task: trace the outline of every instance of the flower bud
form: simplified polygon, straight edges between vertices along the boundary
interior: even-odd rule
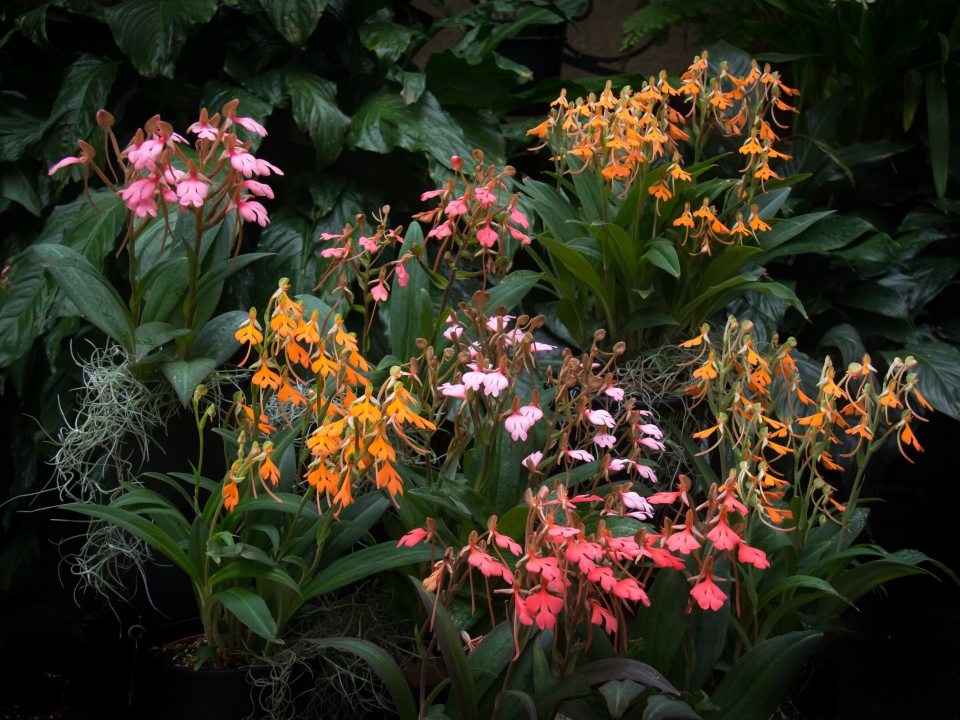
[[[115,124],[115,119],[113,115],[104,109],[99,109],[96,114],[96,121],[98,126],[106,131]]]
[[[450,161],[452,166],[455,171],[459,171],[463,169],[464,165],[463,158],[457,155],[451,155]]]

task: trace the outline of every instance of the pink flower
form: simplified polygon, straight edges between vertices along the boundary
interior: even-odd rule
[[[255,196],[266,197],[273,200],[275,196],[271,187],[265,184],[255,180],[250,179],[242,182],[242,187],[251,191]]]
[[[127,158],[133,165],[136,170],[153,169],[157,158],[163,150],[164,146],[163,142],[159,139],[149,138],[139,144],[133,145],[127,149]]]
[[[737,499],[730,486],[726,486],[719,496],[721,500],[722,506],[726,508],[729,512],[735,511],[740,513],[741,515],[746,516],[748,511],[745,505]]]
[[[650,606],[650,601],[647,595],[640,586],[636,579],[629,577],[617,582],[613,590],[614,594],[626,600],[633,602],[641,601],[645,606]]]
[[[267,161],[259,158],[256,161],[256,170],[257,174],[267,176],[272,173],[281,176],[285,175],[279,168]]]
[[[520,414],[530,419],[532,424],[543,418],[543,411],[536,405],[530,402],[530,404],[523,406],[519,409]]]
[[[344,246],[335,246],[333,247],[327,248],[321,251],[321,257],[326,258],[342,258],[347,252],[347,248]]]
[[[659,427],[653,424],[638,424],[637,427],[641,432],[658,440],[662,440],[663,434]]]
[[[474,369],[462,375],[463,384],[469,389],[476,391],[484,384],[485,376],[485,372]]]
[[[464,328],[458,324],[453,324],[448,326],[444,331],[443,334],[446,339],[452,343],[454,342],[462,336]]]
[[[552,556],[544,557],[540,557],[536,555],[530,555],[526,564],[526,569],[528,572],[540,575],[549,582],[553,582],[560,579],[562,573],[559,567],[557,559]]]
[[[375,238],[363,236],[358,237],[358,242],[361,247],[368,252],[373,253],[377,252],[377,243]]]
[[[509,382],[505,375],[498,369],[485,374],[483,381],[485,395],[489,395],[494,397],[498,397],[501,391],[508,387]]]
[[[120,194],[126,205],[138,217],[157,216],[157,206],[155,196],[156,187],[158,181],[156,177],[149,177],[136,180],[126,187]]]
[[[468,559],[468,563],[472,566],[478,568],[485,577],[502,577],[507,583],[513,583],[513,575],[510,570],[487,553],[481,550],[475,545],[471,544]]]
[[[707,534],[707,538],[713,543],[716,549],[722,551],[731,550],[737,546],[742,540],[737,533],[728,526],[726,519],[726,513],[721,512],[716,526]]]
[[[494,246],[498,238],[498,233],[491,228],[488,222],[484,227],[477,232],[477,238],[481,246],[489,248]]]
[[[466,386],[462,384],[453,384],[446,382],[438,386],[443,396],[461,399],[466,399]]]
[[[504,420],[505,427],[514,441],[522,440],[526,442],[528,435],[528,431],[535,422],[519,413],[511,412]]]
[[[653,508],[646,499],[635,492],[620,492],[620,497],[624,507],[632,511],[627,515],[643,522],[653,516],[654,512]]]
[[[649,449],[660,451],[665,451],[665,445],[661,441],[648,437],[638,438],[637,443],[646,447]]]
[[[510,214],[510,221],[525,229],[529,227],[527,216],[521,211],[514,207]]]
[[[605,609],[598,603],[594,602],[590,602],[591,614],[591,623],[603,627],[606,633],[612,634],[618,631],[618,623],[614,615]]]
[[[610,460],[607,466],[608,472],[619,472],[629,467],[636,465],[636,463],[630,459],[614,458]]]
[[[269,218],[266,210],[260,202],[246,199],[242,196],[237,202],[238,212],[243,219],[250,222],[255,222],[264,228],[269,222]]]
[[[452,234],[452,228],[449,220],[435,227],[427,234],[427,238],[435,237],[439,239],[444,239],[448,237]]]
[[[520,544],[516,542],[511,538],[494,530],[493,535],[494,541],[497,546],[501,548],[506,549],[515,556],[521,555],[522,551]]]
[[[420,197],[421,201],[425,201],[434,197],[442,195],[445,191],[444,189],[436,189],[434,190],[426,191],[422,193]]]
[[[658,479],[654,469],[646,465],[637,463],[634,467],[638,474],[643,478],[652,483],[656,483]]]
[[[397,282],[401,288],[406,287],[409,281],[410,277],[409,273],[406,271],[404,262],[399,262],[396,266],[395,270]]]
[[[246,178],[250,178],[256,174],[260,174],[258,168],[258,162],[256,158],[241,147],[235,146],[221,154],[221,159],[229,158],[231,166],[234,170],[240,173]]]
[[[217,134],[217,130],[216,126],[209,123],[204,119],[205,115],[205,111],[203,117],[198,121],[192,124],[187,128],[187,132],[195,134],[201,139],[212,141],[216,140]]]
[[[86,159],[79,157],[74,157],[70,156],[62,159],[49,168],[48,172],[48,176],[51,176],[64,167],[66,167],[75,164],[82,164],[86,163]]]
[[[543,457],[543,453],[540,451],[536,451],[525,457],[521,464],[531,470],[535,470],[538,466]]]
[[[573,459],[585,462],[591,462],[595,460],[594,456],[585,450],[577,449],[572,450],[563,450],[564,454]]]
[[[650,496],[647,499],[650,504],[671,504],[677,501],[677,500],[681,495],[683,491],[676,491],[674,492],[660,492]]]
[[[738,551],[738,562],[745,564],[751,564],[760,569],[766,569],[771,566],[764,551],[750,546],[745,543],[741,542]]]
[[[555,525],[550,517],[548,515],[547,520],[548,525],[547,536],[553,540],[561,540],[573,537],[579,534],[580,530],[578,528],[561,525]]]
[[[617,439],[615,436],[605,433],[601,433],[594,436],[592,440],[595,444],[602,448],[612,448],[616,445]]]
[[[531,595],[523,602],[526,616],[533,619],[541,630],[555,628],[557,616],[563,606],[563,600],[548,593],[542,586],[540,591]],[[524,623],[524,617],[522,613],[519,620]],[[519,607],[521,601],[518,596],[517,603]]]
[[[387,300],[389,295],[389,290],[383,279],[380,279],[376,285],[371,288],[371,295],[374,300],[379,302],[383,302]]]
[[[692,588],[690,594],[697,602],[701,609],[705,610],[709,609],[716,610],[723,606],[724,602],[728,597],[713,581],[709,575]]]
[[[602,556],[602,549],[598,544],[584,540],[579,539],[575,541],[567,544],[564,551],[564,555],[568,562],[577,563],[581,572],[586,574],[596,567],[595,562],[599,560]]]
[[[496,197],[489,187],[482,186],[474,189],[474,195],[482,207],[487,207],[496,203]]]
[[[266,137],[267,133],[266,129],[259,123],[252,118],[244,117],[234,117],[233,120],[239,125],[249,131],[255,133],[261,137]]]
[[[503,315],[496,315],[489,318],[486,323],[486,328],[492,332],[503,332],[511,321],[516,317],[512,315],[507,314]]]
[[[182,177],[176,187],[176,195],[179,199],[179,204],[184,207],[191,206],[198,208],[202,207],[209,190],[207,183],[199,178],[196,171]]]
[[[415,528],[403,536],[397,543],[397,547],[406,546],[412,547],[417,544],[425,540],[429,536],[429,532],[423,528]]]
[[[450,201],[446,206],[444,211],[448,216],[453,217],[465,214],[467,211],[467,206],[463,196]]]
[[[611,385],[607,385],[604,389],[605,394],[613,399],[618,402],[622,402],[624,398],[624,390],[620,388],[615,387]]]
[[[606,566],[600,567],[596,567],[590,570],[587,575],[587,579],[591,582],[600,584],[601,588],[605,591],[609,592],[616,586],[616,579],[611,568]]]
[[[528,245],[531,243],[531,238],[519,230],[513,227],[508,225],[508,229],[512,237],[517,240],[523,244]]]
[[[701,547],[701,543],[693,536],[691,528],[687,527],[681,532],[676,532],[670,535],[666,541],[667,548],[672,551],[681,553],[688,556],[692,551]]]
[[[609,412],[603,409],[594,410],[592,409],[588,409],[584,411],[587,418],[592,424],[599,426],[604,426],[610,428],[615,427],[616,422]]]

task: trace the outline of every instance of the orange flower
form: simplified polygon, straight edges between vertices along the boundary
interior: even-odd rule
[[[225,509],[232,512],[239,502],[239,495],[238,486],[232,481],[223,486],[222,491],[223,501]]]

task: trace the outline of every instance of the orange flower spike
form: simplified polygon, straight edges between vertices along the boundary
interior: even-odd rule
[[[314,309],[308,321],[301,320],[296,329],[295,339],[300,342],[305,342],[311,347],[319,343],[320,339],[318,324],[318,311]]]
[[[693,230],[695,223],[692,216],[689,203],[685,203],[683,213],[677,218],[672,223],[674,227],[678,227],[682,226]]]
[[[751,211],[748,222],[750,229],[754,231],[769,231],[772,227],[760,218],[758,206],[754,205],[751,207]]]
[[[279,468],[273,463],[271,456],[275,446],[269,441],[264,444],[263,449],[264,457],[258,474],[262,481],[270,480],[272,486],[277,486],[280,476]]]
[[[236,332],[234,336],[238,343],[249,343],[247,353],[244,358],[239,364],[241,366],[246,362],[254,345],[260,345],[263,341],[262,329],[257,319],[257,312],[255,308],[250,308],[248,319],[242,323],[240,327]]]
[[[910,460],[903,451],[903,447],[900,443],[906,444],[907,446],[911,446],[916,450],[920,452],[924,452],[923,448],[918,441],[909,424],[909,420],[904,422],[903,427],[898,436],[898,444],[902,453],[906,459]]]
[[[736,221],[734,225],[730,230],[731,234],[743,236],[753,234],[744,224],[742,215],[739,211],[736,217]]]
[[[402,478],[394,467],[388,463],[383,463],[376,470],[376,486],[381,489],[386,488],[393,498],[403,494],[403,483]]]
[[[260,368],[251,379],[252,384],[262,388],[271,388],[275,390],[279,389],[281,382],[281,376],[269,367],[269,359],[266,355],[262,354],[259,362]]]
[[[669,200],[673,195],[664,183],[660,182],[653,185],[648,188],[648,193],[652,196],[656,197],[658,201],[662,200],[664,201]]]
[[[223,485],[222,492],[224,508],[228,511],[232,513],[239,502],[239,494],[238,487],[235,482],[232,481]]]
[[[693,216],[697,218],[703,218],[708,222],[715,222],[716,220],[713,210],[709,205],[709,201],[707,197],[703,198],[701,207],[693,213]]]
[[[363,422],[367,422],[371,424],[377,423],[382,417],[382,411],[371,402],[372,387],[367,385],[363,399],[354,403],[350,407],[349,411],[352,416]]]
[[[693,372],[694,379],[695,378],[702,381],[707,382],[718,377],[718,373],[715,360],[715,353],[711,350],[709,353],[707,360],[702,366]]]

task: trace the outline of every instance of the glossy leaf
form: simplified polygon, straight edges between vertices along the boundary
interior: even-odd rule
[[[271,642],[283,645],[283,641],[276,637],[277,624],[264,599],[260,595],[249,589],[241,587],[232,587],[216,593],[212,596],[212,600],[220,603],[249,629],[259,636]]]
[[[216,368],[216,362],[209,358],[198,358],[187,361],[175,361],[164,363],[161,367],[161,371],[176,393],[183,407],[187,407],[191,401],[197,386]]]
[[[342,151],[347,128],[351,120],[338,108],[336,95],[337,87],[333,82],[310,73],[296,70],[285,71],[285,89],[292,99],[292,113],[297,126],[311,137],[316,153],[316,165],[322,169],[334,162]]]
[[[335,560],[318,573],[303,589],[304,601],[328,592],[334,591],[383,571],[430,560],[432,553],[430,546],[397,547],[395,542],[387,542],[358,550]]]
[[[946,343],[936,341],[915,344],[896,351],[887,351],[882,354],[889,361],[898,355],[902,360],[911,355],[915,357],[919,365],[918,382],[920,391],[936,410],[944,413],[955,419],[960,421],[960,349]]]
[[[622,717],[631,703],[639,694],[645,690],[644,686],[632,680],[612,680],[602,685],[597,689],[604,699],[611,718],[618,720]]]
[[[942,201],[945,195],[949,166],[950,134],[948,92],[942,76],[933,69],[929,69],[924,79],[926,105],[928,140],[930,148],[930,158],[936,195]]]
[[[132,354],[135,348],[135,333],[132,319],[118,293],[102,274],[85,258],[75,250],[66,246],[51,244],[42,244],[33,246],[33,252],[42,266],[55,278],[61,289],[76,306],[80,314]]]
[[[117,44],[141,74],[149,77],[160,76],[172,78],[178,56],[189,33],[195,25],[208,23],[217,11],[218,0],[124,0],[119,3],[104,9],[104,16],[113,34]]]
[[[322,14],[329,0],[259,0],[273,27],[291,44],[300,46],[304,44],[314,31]]]
[[[543,275],[529,270],[517,270],[506,275],[501,282],[489,289],[489,300],[487,306],[491,311],[503,306],[508,313],[513,310],[527,294],[542,279]]]
[[[701,716],[686,703],[681,700],[664,695],[656,695],[648,699],[641,720],[701,720]]]
[[[77,153],[77,139],[89,140],[92,133],[96,128],[95,113],[106,105],[108,94],[115,80],[119,66],[118,62],[86,54],[82,54],[67,68],[51,110],[49,122],[54,130],[48,137],[46,152],[47,160],[52,163],[65,156]]]
[[[192,344],[191,353],[196,358],[209,358],[214,361],[216,367],[226,362],[240,347],[234,336],[240,326],[248,317],[248,313],[238,310],[226,312],[213,318],[205,324],[197,334]]]
[[[389,330],[390,346],[393,353],[402,358],[408,358],[418,354],[416,343],[417,338],[430,336],[433,327],[424,325],[421,321],[424,316],[422,305],[424,301],[422,291],[428,291],[430,283],[427,274],[414,258],[405,263],[409,278],[407,285],[403,288],[396,282],[386,303],[390,318]],[[423,233],[418,223],[412,223],[407,231],[400,253],[412,252],[419,255],[424,242]]]

